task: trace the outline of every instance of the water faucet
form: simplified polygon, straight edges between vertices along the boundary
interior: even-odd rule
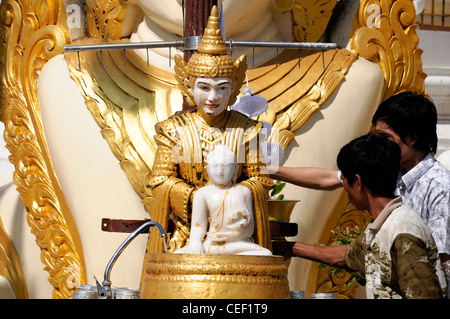
[[[121,244],[112,257],[106,267],[104,275],[104,280],[101,285],[95,276],[94,277],[97,285],[98,299],[112,299],[112,294],[110,276],[111,270],[117,259],[123,251],[134,238],[148,228],[153,227],[157,227],[163,240],[164,248],[167,253],[167,244],[165,239],[166,233],[163,227],[159,223],[152,221],[147,221],[126,238],[126,240]]]

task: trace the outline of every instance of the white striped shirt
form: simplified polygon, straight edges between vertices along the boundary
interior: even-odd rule
[[[450,171],[443,167],[434,157],[430,152],[418,165],[399,178],[397,186],[397,194],[402,196],[404,204],[409,206],[419,214],[428,226],[435,240],[439,253],[443,253],[450,254]]]

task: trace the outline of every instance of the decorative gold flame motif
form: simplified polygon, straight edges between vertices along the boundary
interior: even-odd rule
[[[292,12],[294,22],[293,29],[293,34],[296,40],[300,42],[315,42],[319,41],[325,30],[328,24],[336,4],[338,0],[321,0],[317,1],[303,0],[295,0]]]
[[[86,0],[86,12],[87,30],[90,38],[111,39],[115,40],[120,39],[120,30],[127,7],[127,2],[120,0]]]
[[[414,24],[415,14],[415,9],[412,1],[408,0],[387,1],[371,0],[361,1],[361,3],[357,17],[358,28],[352,38],[352,47],[360,56],[378,64],[383,72],[385,83],[383,95],[384,100],[397,93],[404,91],[413,91],[419,93],[424,93],[424,82],[426,75],[422,69],[421,55],[423,51],[418,46],[419,40],[415,30],[418,25]]]

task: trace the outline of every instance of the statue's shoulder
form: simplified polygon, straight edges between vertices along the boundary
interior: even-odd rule
[[[192,111],[180,111],[170,116],[166,119],[157,123],[155,126],[156,132],[164,132],[168,133],[171,132],[178,130],[181,126],[185,125],[190,122],[192,117],[191,115]]]
[[[251,196],[251,190],[247,187],[241,184],[236,184],[234,188],[234,191],[244,195],[245,196]]]
[[[241,127],[247,128],[251,128],[252,127],[257,128],[262,127],[262,123],[260,121],[256,120],[253,119],[244,114],[234,110],[230,110],[229,122],[237,123],[241,123]]]

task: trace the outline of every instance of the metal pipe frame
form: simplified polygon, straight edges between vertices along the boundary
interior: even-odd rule
[[[85,45],[72,45],[64,46],[64,53],[74,52],[89,51],[118,50],[135,49],[174,47],[181,47],[185,48],[185,41],[154,41],[152,42],[122,43],[101,44]],[[335,43],[298,42],[275,42],[253,41],[237,41],[229,40],[224,43],[231,47],[266,47],[290,49],[299,49],[322,50],[336,49],[339,46]]]

